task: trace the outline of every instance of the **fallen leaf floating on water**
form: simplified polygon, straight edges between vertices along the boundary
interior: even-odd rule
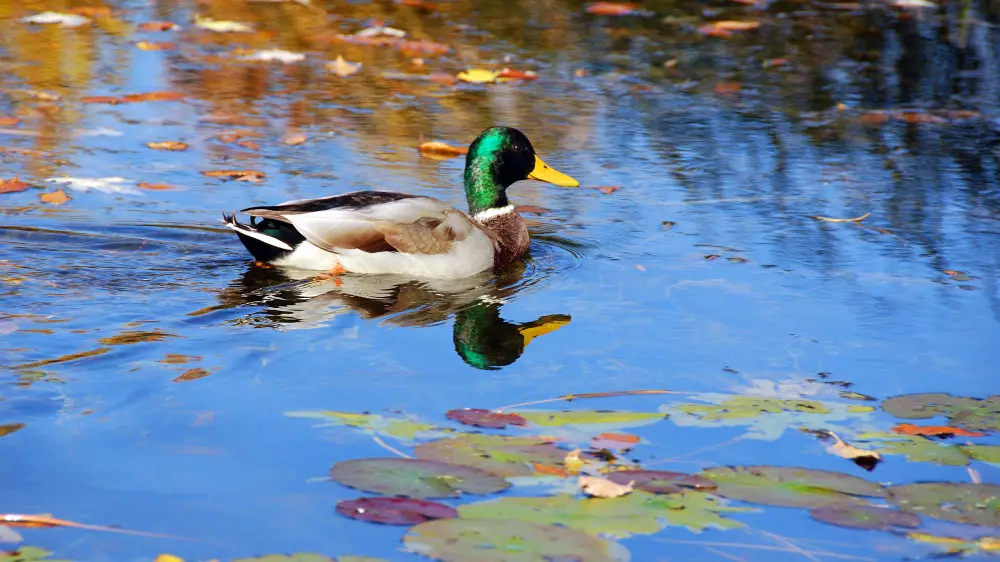
[[[290,146],[296,146],[300,145],[304,143],[308,140],[308,136],[304,133],[298,132],[289,132],[284,135],[281,140],[283,144]]]
[[[154,21],[150,22],[146,22],[139,24],[139,30],[146,32],[160,32],[183,29],[181,27],[171,22],[165,21]]]
[[[121,97],[111,96],[86,96],[81,98],[81,102],[89,104],[92,103],[101,103],[113,105],[128,103],[134,103],[146,101],[177,101],[185,98],[185,94],[174,92],[167,92],[151,92],[135,94],[129,94]]]
[[[175,43],[169,42],[158,42],[140,41],[136,43],[136,47],[141,50],[148,51],[157,51],[174,50],[178,47]]]
[[[430,141],[419,144],[418,148],[419,152],[425,155],[442,158],[448,158],[460,156],[467,154],[468,149],[464,147],[458,147],[437,141]]]
[[[71,198],[62,190],[58,190],[54,192],[49,192],[40,194],[40,200],[45,203],[58,205],[68,202]]]
[[[618,191],[621,190],[621,186],[595,186],[594,189],[606,195],[609,195]]]
[[[26,23],[35,24],[60,24],[61,27],[70,28],[78,27],[91,22],[90,18],[79,15],[47,11],[23,18],[19,21]]]
[[[176,556],[164,553],[159,555],[155,558],[153,562],[185,562],[184,560]]]
[[[505,80],[535,80],[539,77],[534,71],[523,71],[507,68],[503,68],[498,73],[498,79]]]
[[[987,435],[986,433],[971,431],[956,427],[944,426],[919,426],[912,424],[900,424],[892,428],[895,433],[907,435],[931,436],[944,438],[956,436],[969,437],[982,437]]]
[[[629,434],[619,433],[602,433],[593,439],[596,441],[600,440],[615,441],[628,444],[637,444],[640,440],[638,436]]]
[[[564,465],[568,473],[574,475],[579,474],[580,470],[587,464],[580,458],[581,449],[575,449],[567,454],[564,459]]]
[[[326,69],[341,77],[346,77],[354,74],[361,70],[362,64],[360,63],[353,63],[346,60],[339,54],[336,59],[325,64]]]
[[[446,414],[447,418],[466,425],[494,429],[504,429],[507,425],[524,426],[528,424],[527,420],[518,414],[507,414],[483,409],[471,408],[449,410]]]
[[[287,64],[304,61],[307,55],[301,53],[297,53],[279,49],[270,49],[256,52],[251,55],[244,57],[245,60],[249,60],[265,62],[281,62]]]
[[[210,177],[214,177],[239,181],[256,182],[262,181],[267,176],[262,172],[251,170],[219,170],[217,171],[201,171],[202,174]]]
[[[412,526],[429,520],[454,518],[458,517],[458,512],[452,507],[436,502],[420,499],[385,497],[364,497],[351,500],[346,500],[338,502],[335,509],[341,515],[358,520],[391,525],[401,525]]]
[[[496,82],[497,79],[500,73],[482,69],[469,69],[459,73],[455,76],[458,80],[466,82],[479,84]]]
[[[242,147],[247,149],[256,151],[260,149],[260,145],[257,143],[248,139],[244,139],[236,142],[235,144]]]
[[[156,141],[152,142],[148,142],[146,146],[154,150],[177,151],[184,151],[188,149],[189,145],[183,142],[173,141]]]
[[[139,182],[137,185],[138,188],[147,190],[158,191],[170,190],[174,189],[174,186],[168,184],[164,184],[143,182]]]
[[[25,191],[32,186],[28,183],[21,181],[18,176],[7,180],[0,180],[0,194],[9,193],[16,193]]]
[[[957,555],[994,554],[1000,552],[1000,537],[994,536],[985,536],[974,539],[967,539],[952,537],[932,535],[927,533],[908,533],[906,538],[922,543],[930,544],[943,550],[946,555],[952,556]]]
[[[180,375],[173,379],[172,382],[183,382],[200,379],[208,376],[212,374],[212,371],[202,368],[193,368],[185,371]]]
[[[237,22],[225,20],[216,20],[195,14],[194,19],[195,26],[199,28],[222,33],[246,33],[253,32],[254,28],[249,25]]]
[[[569,472],[562,468],[557,466],[546,465],[539,463],[533,463],[533,467],[536,473],[544,475],[555,476],[562,478],[568,477]]]
[[[21,119],[13,116],[0,116],[0,127],[11,127],[19,125],[21,123]]]
[[[853,218],[833,218],[822,216],[809,216],[809,218],[816,220],[835,223],[860,222],[870,217],[871,213],[872,212],[868,212],[860,216]]]
[[[587,495],[592,497],[603,498],[615,498],[623,496],[633,491],[634,482],[630,482],[625,485],[619,484],[605,478],[592,476],[580,476],[578,479],[578,485],[581,491]]]
[[[110,527],[78,523],[73,521],[55,518],[47,514],[0,514],[0,525],[11,527],[32,528],[46,528],[63,527],[99,531],[162,538],[181,538],[174,536],[123,529],[115,527]]]
[[[747,31],[755,29],[760,26],[760,22],[754,21],[742,21],[724,20],[709,23],[698,28],[698,33],[711,37],[728,37],[735,31]]]
[[[608,1],[591,3],[586,6],[586,12],[590,14],[609,16],[624,16],[637,14],[639,9],[639,5],[632,3],[609,2]]]

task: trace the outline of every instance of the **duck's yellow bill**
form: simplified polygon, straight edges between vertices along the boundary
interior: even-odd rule
[[[579,182],[573,178],[550,167],[539,157],[535,154],[535,164],[533,170],[529,173],[528,178],[553,184],[566,187],[579,187]]]

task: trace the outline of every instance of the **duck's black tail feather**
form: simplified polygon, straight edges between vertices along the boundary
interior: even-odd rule
[[[264,262],[270,262],[280,258],[292,252],[305,238],[290,224],[270,219],[266,219],[247,225],[238,222],[234,213],[230,215],[223,212],[223,221],[225,225],[235,231],[246,248],[257,261]]]

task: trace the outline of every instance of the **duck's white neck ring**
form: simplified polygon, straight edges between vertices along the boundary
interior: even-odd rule
[[[507,206],[487,209],[472,216],[477,221],[481,223],[493,218],[514,212],[515,208],[512,204]]]

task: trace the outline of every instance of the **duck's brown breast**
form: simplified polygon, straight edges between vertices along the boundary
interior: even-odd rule
[[[529,236],[525,221],[515,210],[512,209],[508,212],[492,216],[481,220],[477,218],[476,222],[482,225],[493,238],[495,245],[495,266],[502,267],[524,255],[529,247]]]

